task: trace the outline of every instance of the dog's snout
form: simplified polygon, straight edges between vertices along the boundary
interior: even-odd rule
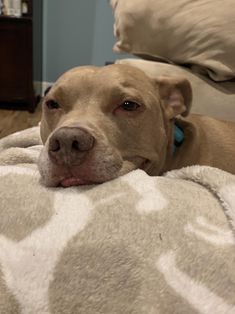
[[[89,151],[93,148],[95,140],[93,136],[87,131],[83,129],[76,127],[62,127],[54,132],[49,141],[49,149],[48,147],[50,157],[55,161],[60,164],[77,164],[81,163]]]

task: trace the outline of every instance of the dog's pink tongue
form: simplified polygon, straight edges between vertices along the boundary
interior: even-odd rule
[[[79,178],[71,177],[69,178],[64,179],[61,181],[61,185],[64,187],[67,187],[81,185],[89,184],[89,182]]]

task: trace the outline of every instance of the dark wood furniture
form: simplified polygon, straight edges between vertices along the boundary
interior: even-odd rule
[[[2,103],[6,107],[13,104],[20,109],[27,109],[32,112],[35,110],[36,102],[33,85],[33,35],[32,16],[29,15],[18,18],[12,17],[0,16],[0,107]]]

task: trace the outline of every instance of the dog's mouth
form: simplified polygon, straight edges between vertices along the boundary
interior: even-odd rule
[[[133,170],[138,169],[146,170],[150,162],[148,159],[142,157],[136,156],[131,158],[126,159],[126,162],[123,163],[123,166],[119,173],[114,173],[110,176],[105,178],[98,177],[100,178],[98,179],[97,175],[90,173],[90,175],[89,176],[87,172],[79,175],[75,174],[71,171],[62,177],[60,177],[60,179],[57,185],[66,188],[74,186],[79,186],[90,185],[99,184],[108,181],[121,175],[123,175]]]
[[[96,182],[88,179],[75,176],[72,175],[61,179],[59,185],[65,188],[73,186],[86,185],[98,184],[102,182]],[[145,170],[148,166],[150,162],[148,159],[141,158],[142,162],[139,166],[133,167],[134,168],[129,170],[140,169]],[[107,179],[106,181],[108,181]]]

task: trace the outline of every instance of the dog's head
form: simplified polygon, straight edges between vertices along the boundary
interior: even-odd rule
[[[187,80],[163,77],[156,80],[151,79],[142,71],[134,67],[126,65],[110,65],[105,67],[79,67],[71,70],[62,75],[45,96],[43,103],[43,112],[41,124],[41,136],[44,146],[39,159],[39,168],[44,184],[48,186],[55,186],[59,185],[66,186],[85,184],[101,183],[110,180],[135,169],[140,168],[153,176],[162,172],[167,155],[171,151],[172,139],[172,121],[176,115],[188,115],[192,96],[190,84]]]

